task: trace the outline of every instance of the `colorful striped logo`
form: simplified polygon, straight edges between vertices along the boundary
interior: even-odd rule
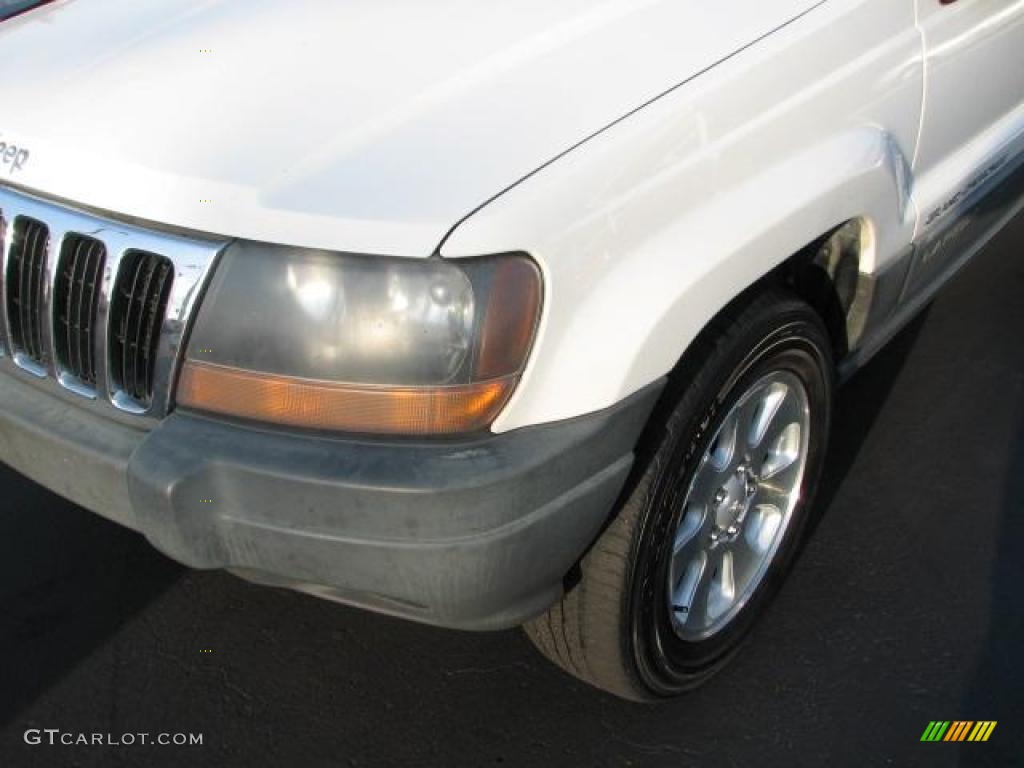
[[[998,721],[930,721],[920,740],[924,742],[936,742],[940,741],[953,742],[981,742],[988,741]]]

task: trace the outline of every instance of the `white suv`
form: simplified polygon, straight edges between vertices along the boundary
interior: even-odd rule
[[[9,1],[0,32],[0,213],[4,246],[0,308],[0,459],[69,499],[138,531],[175,560],[434,624],[480,630],[522,625],[544,653],[576,676],[631,700],[670,696],[705,680],[729,658],[777,590],[800,545],[826,454],[836,380],[866,362],[1023,204],[1024,172],[1024,3],[1001,0],[629,0],[346,2],[247,0],[60,0],[31,9]]]

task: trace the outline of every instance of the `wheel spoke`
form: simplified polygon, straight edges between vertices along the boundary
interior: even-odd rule
[[[689,561],[673,591],[672,607],[677,621],[683,625],[692,626],[691,622],[698,622],[703,621],[704,611],[703,607],[706,602],[706,589],[702,595],[702,586],[707,582],[708,560],[706,553],[700,552],[697,556]]]
[[[737,542],[755,559],[763,556],[770,550],[782,526],[784,515],[778,507],[768,504],[760,504],[751,510],[743,535]]]
[[[766,503],[786,507],[794,492],[798,490],[798,484],[802,468],[802,462],[797,458],[784,462],[779,462],[780,466],[771,469],[769,476],[761,480],[758,494],[755,498],[754,503]]]
[[[727,470],[733,462],[738,452],[737,447],[740,429],[739,415],[736,411],[728,415],[708,450],[707,464],[719,472]]]
[[[704,527],[706,521],[707,505],[692,502],[687,504],[677,532],[674,544],[674,552],[678,553],[694,540]]]
[[[734,586],[736,593],[742,593],[744,587],[755,575],[760,565],[762,555],[756,551],[747,543],[745,535],[741,535],[728,547],[731,558]]]
[[[708,600],[715,568],[714,564],[715,552],[704,553],[700,576],[693,591],[686,620],[687,629],[699,632],[711,624],[708,612]]]
[[[803,444],[803,432],[802,425],[805,415],[802,411],[802,404],[794,397],[787,397],[775,412],[765,431],[761,446],[763,450],[763,459],[760,475],[762,480],[771,479],[778,473],[795,463],[800,457]]]
[[[730,551],[721,551],[710,579],[706,605],[707,616],[711,621],[715,621],[729,611],[735,601],[736,591],[733,556]]]
[[[755,448],[761,446],[764,442],[769,429],[787,398],[789,389],[784,383],[774,383],[760,392],[746,405],[747,413],[746,432],[748,448]]]
[[[679,585],[691,563],[700,558],[702,554],[701,547],[702,535],[708,523],[708,510],[706,506],[693,504],[688,504],[685,510],[674,541],[671,568],[670,583],[674,589]]]

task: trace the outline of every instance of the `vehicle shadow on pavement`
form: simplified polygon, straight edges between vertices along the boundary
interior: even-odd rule
[[[9,724],[50,685],[72,673],[77,663],[86,658],[124,623],[174,583],[183,570],[169,561],[153,555],[151,547],[139,535],[109,523],[62,500],[0,464],[0,486],[3,490],[3,511],[0,515],[0,656],[3,660],[2,691],[0,698],[0,726]]]
[[[1006,682],[1019,678],[1024,650],[1024,613],[1016,608],[1020,603],[1020,592],[1024,584],[1024,559],[1020,555],[1021,544],[1024,540],[1024,403],[1020,403],[1016,443],[1010,448],[1003,513],[997,533],[997,551],[991,574],[991,589],[988,608],[989,622],[985,644],[957,717],[964,720],[995,720],[999,723],[983,753],[975,745],[965,744],[960,749],[961,766],[1023,764],[1021,729],[1024,718],[1024,690]]]
[[[811,526],[811,536],[834,501],[859,454],[867,437],[881,412],[926,323],[931,306],[924,309],[862,368],[838,389],[836,410],[827,462],[814,504],[815,516]]]

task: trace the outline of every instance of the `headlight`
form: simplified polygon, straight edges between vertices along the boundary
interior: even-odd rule
[[[527,359],[539,316],[542,284],[537,266],[525,256],[512,255],[453,261],[370,257],[247,243],[231,245],[217,268],[193,329],[177,391],[177,404],[204,411],[283,425],[354,432],[421,435],[468,432],[488,427],[513,391]]]

